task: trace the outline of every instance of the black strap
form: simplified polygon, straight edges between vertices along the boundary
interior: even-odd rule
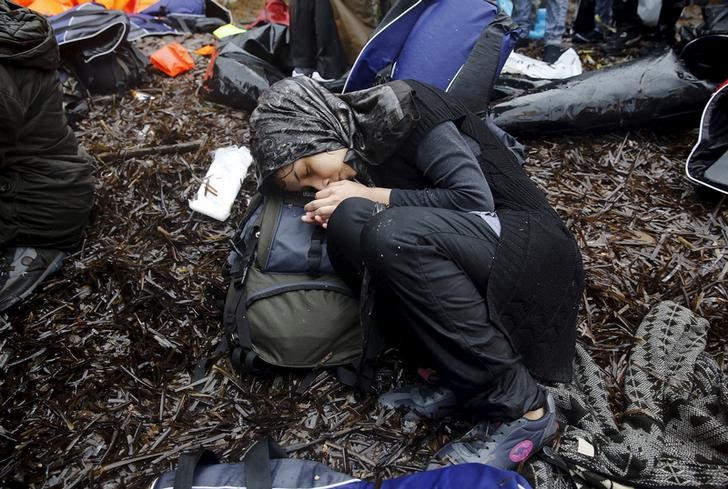
[[[320,273],[321,264],[323,256],[323,244],[325,237],[325,230],[320,226],[315,226],[315,227],[312,233],[307,257],[308,273],[312,276],[318,276]]]
[[[173,489],[191,489],[193,485],[194,475],[196,469],[198,465],[211,465],[220,463],[217,456],[212,452],[201,447],[192,451],[183,453],[179,458],[177,467],[175,473]]]
[[[354,384],[355,388],[362,394],[368,394],[372,387],[373,382],[376,358],[378,354],[378,347],[379,343],[376,337],[378,333],[375,330],[375,323],[373,315],[375,298],[374,290],[370,283],[370,274],[367,268],[364,266],[361,289],[360,304],[360,323],[362,330],[362,355],[356,370],[356,380]],[[341,380],[347,385],[345,369],[337,372]]]
[[[229,352],[229,346],[227,337],[224,334],[222,338],[217,344],[212,354],[203,358],[198,362],[193,370],[191,382],[194,383],[203,378],[206,374],[212,361],[216,359],[220,354]],[[202,384],[198,384],[194,388],[199,391],[203,387]]]
[[[247,489],[272,489],[271,468],[270,463],[271,459],[286,458],[287,455],[284,449],[270,438],[265,438],[255,443],[246,453],[243,460],[245,467],[245,485]]]
[[[504,37],[518,27],[499,7],[496,17],[488,27],[484,29],[468,57],[453,81],[448,91],[459,98],[471,111],[476,112],[487,110],[492,90],[499,75],[498,69]]]
[[[250,326],[247,316],[247,294],[244,286],[247,279],[248,271],[253,265],[256,257],[256,253],[259,236],[259,230],[257,226],[253,231],[252,236],[246,247],[245,255],[241,257],[241,267],[239,271],[233,271],[232,280],[226,299],[223,318],[226,340],[229,346],[233,365],[239,372],[248,371],[255,371],[255,363],[257,356],[252,350],[252,342],[250,334]]]

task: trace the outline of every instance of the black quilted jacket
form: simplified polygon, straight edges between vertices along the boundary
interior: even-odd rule
[[[412,133],[403,144],[400,153],[414,155],[420,140],[431,128],[446,120],[453,120],[461,130],[481,144],[480,164],[494,197],[496,211],[502,226],[500,238],[488,284],[486,298],[491,322],[505,332],[531,373],[539,379],[555,382],[567,382],[571,379],[576,337],[576,322],[584,281],[581,255],[576,242],[544,195],[530,179],[511,152],[471,113],[458,101],[444,92],[414,81],[406,81],[414,88],[419,120]]]
[[[62,97],[57,69],[59,64],[58,47],[48,23],[42,16],[4,0],[0,0],[0,246],[17,245],[70,249],[80,241],[82,232],[87,222],[93,199],[93,181],[90,175],[90,159],[86,153],[80,150],[72,130],[68,126],[62,106]]]

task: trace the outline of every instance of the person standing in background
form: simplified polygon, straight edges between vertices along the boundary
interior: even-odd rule
[[[340,42],[334,17],[329,0],[291,0],[290,5],[291,18],[290,25],[290,35],[291,57],[293,69],[292,77],[309,76],[319,81],[338,78],[346,71],[347,65]]]
[[[548,63],[553,63],[558,60],[562,53],[562,36],[565,30],[565,25],[568,6],[568,0],[547,0],[546,7],[546,26],[544,36],[544,49],[542,59]],[[533,5],[531,0],[514,0],[514,6],[511,18],[519,25],[519,34],[522,41],[526,40],[533,22]]]

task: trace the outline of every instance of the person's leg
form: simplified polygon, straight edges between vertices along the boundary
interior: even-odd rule
[[[289,28],[290,36],[290,47],[291,64],[294,68],[294,74],[301,74],[310,75],[316,68],[316,60],[317,48],[316,44],[315,7],[316,0],[291,0],[290,5],[290,24]]]
[[[597,3],[604,0],[578,0],[575,15],[572,24],[572,28],[575,34],[585,34],[591,32],[595,29],[595,13],[597,10]]]
[[[530,0],[513,0],[513,11],[511,17],[514,22],[518,25],[519,29],[518,33],[521,41],[527,41],[529,33],[532,27],[533,17],[533,6]]]
[[[377,291],[390,295],[397,305],[396,312],[410,335],[462,403],[483,418],[515,419],[545,403],[543,394],[504,334],[489,322],[485,294],[491,262],[499,239],[480,216],[442,209],[405,207],[388,209],[368,220],[361,234],[361,252]]]
[[[339,78],[346,70],[346,62],[339,38],[335,20],[329,0],[315,0],[316,4],[315,13],[316,53],[316,69],[324,79]]]
[[[613,25],[613,0],[596,0],[595,7],[595,18],[596,16],[595,28],[603,33]]]
[[[433,467],[451,463],[479,462],[510,470],[541,448],[558,430],[553,399],[545,395],[525,368],[503,333],[489,323],[487,307],[484,298],[492,259],[499,239],[479,216],[432,208],[392,208],[370,217],[375,205],[363,199],[347,199],[339,205],[329,222],[329,254],[335,267],[352,280],[360,279],[363,260],[371,274],[378,296],[384,295],[389,303],[388,312],[395,316],[388,324],[402,327],[408,338],[408,347],[427,356],[443,378],[457,394],[458,398],[483,419],[463,439],[448,444],[439,451],[431,463]],[[423,404],[426,416],[451,412],[452,400],[442,389],[412,389],[409,406]],[[510,420],[498,424],[489,422],[491,417]],[[393,397],[408,396],[408,392],[395,392]]]
[[[328,224],[326,236],[328,256],[336,272],[347,284],[352,290],[358,293],[361,287],[363,267],[363,260],[361,248],[361,234],[365,224],[370,220],[377,210],[377,205],[372,201],[361,198],[349,198],[340,203],[331,217]]]
[[[565,29],[566,16],[568,8],[568,0],[548,0],[546,10],[546,26],[544,36],[544,41],[545,45],[552,45],[561,46],[562,38]]]
[[[565,29],[566,16],[568,7],[568,0],[548,0],[546,10],[546,26],[544,36],[544,50],[543,61],[550,63],[556,62],[561,54],[561,47],[562,39]]]

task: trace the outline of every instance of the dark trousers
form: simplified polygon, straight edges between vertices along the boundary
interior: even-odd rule
[[[291,16],[290,29],[291,63],[294,68],[307,68],[317,70],[325,78],[339,78],[346,69],[345,59],[338,35],[334,17],[329,0],[292,0],[290,10]]]
[[[402,327],[399,336],[407,338],[405,346],[434,367],[466,408],[474,410],[480,417],[514,419],[543,405],[545,396],[522,362],[504,333],[489,322],[485,294],[491,265],[499,239],[485,221],[477,215],[436,208],[403,207],[387,209],[373,216],[375,204],[365,199],[348,198],[339,205],[329,221],[327,235],[329,256],[335,269],[355,291],[360,287],[363,265],[369,270],[376,294],[378,316],[387,315],[387,323]]]

